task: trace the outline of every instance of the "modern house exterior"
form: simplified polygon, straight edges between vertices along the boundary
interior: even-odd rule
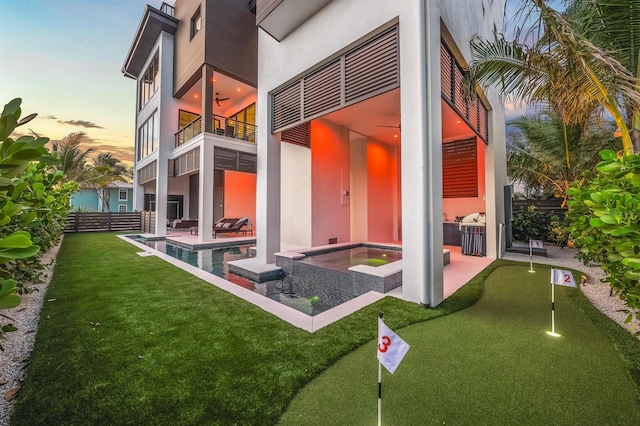
[[[255,115],[257,72],[257,31],[254,14],[247,2],[228,0],[178,0],[174,6],[163,3],[159,9],[147,5],[122,69],[125,76],[135,79],[137,83],[135,167],[134,174],[134,206],[136,210],[156,210],[155,234],[165,236],[167,219],[185,218],[198,219],[200,241],[211,240],[213,222],[222,217],[255,217],[256,146]]]
[[[174,7],[147,7],[122,71],[138,81],[135,202],[136,209],[156,208],[156,234],[163,235],[170,201],[175,201],[178,217],[198,217],[199,242],[209,241],[214,219],[227,215],[247,216],[250,208],[257,240],[257,257],[234,263],[252,276],[268,275],[274,269],[275,255],[285,247],[315,247],[337,242],[359,241],[402,244],[402,299],[434,307],[443,300],[443,244],[448,222],[478,212],[486,222],[486,256],[497,257],[501,250],[499,226],[504,222],[503,188],[506,180],[504,114],[497,94],[479,91],[467,98],[462,91],[463,72],[471,57],[469,42],[474,35],[489,36],[494,28],[501,28],[505,4],[504,0],[406,0],[395,2],[380,0],[259,0],[255,3],[229,0],[177,0]],[[242,203],[226,203],[240,195]]]
[[[103,212],[133,212],[133,185],[125,182],[114,182],[107,187],[98,189],[86,187],[81,187],[79,191],[72,195],[71,199],[72,211],[78,211]]]

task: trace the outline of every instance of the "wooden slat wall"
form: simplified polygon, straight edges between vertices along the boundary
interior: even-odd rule
[[[443,176],[443,198],[451,198],[478,197],[477,146],[477,141],[475,137],[462,140],[443,143],[442,154]]]
[[[116,231],[137,230],[141,230],[141,214],[138,212],[120,213],[114,212],[75,212],[68,215],[67,219],[65,232],[69,233],[74,232],[107,231]]]

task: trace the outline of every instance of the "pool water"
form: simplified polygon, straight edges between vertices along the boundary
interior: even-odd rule
[[[375,247],[363,246],[353,248],[329,252],[310,256],[303,260],[307,263],[328,266],[333,265],[340,269],[345,269],[357,265],[366,265],[376,267],[403,259],[401,250],[382,249]]]
[[[151,241],[137,235],[128,237],[138,242],[168,255],[174,258],[213,274],[242,287],[255,292],[311,316],[316,315],[338,305],[319,302],[318,297],[313,295],[305,296],[286,292],[281,290],[283,280],[279,280],[257,283],[246,278],[229,272],[227,262],[235,260],[245,259],[253,256],[250,245],[228,247],[201,249],[194,251],[169,243],[163,240]]]

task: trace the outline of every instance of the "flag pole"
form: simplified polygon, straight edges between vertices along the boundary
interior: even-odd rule
[[[530,258],[530,268],[529,272],[536,272],[533,270],[532,253],[532,241],[533,240],[529,239]]]
[[[553,282],[553,280],[551,284],[552,290],[552,335],[555,335],[555,314],[554,295],[554,290],[555,286]]]
[[[377,421],[378,426],[381,426],[381,420],[382,398],[382,365],[380,361],[378,363],[378,419],[377,417],[378,423]],[[384,314],[381,310],[381,312],[379,312],[379,319],[382,320]],[[378,340],[379,338],[380,330],[379,332],[378,330]]]

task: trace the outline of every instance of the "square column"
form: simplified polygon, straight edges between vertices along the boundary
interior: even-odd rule
[[[199,190],[198,221],[198,242],[206,242],[212,240],[213,222],[213,204],[214,182],[214,144],[203,142],[200,146]]]

